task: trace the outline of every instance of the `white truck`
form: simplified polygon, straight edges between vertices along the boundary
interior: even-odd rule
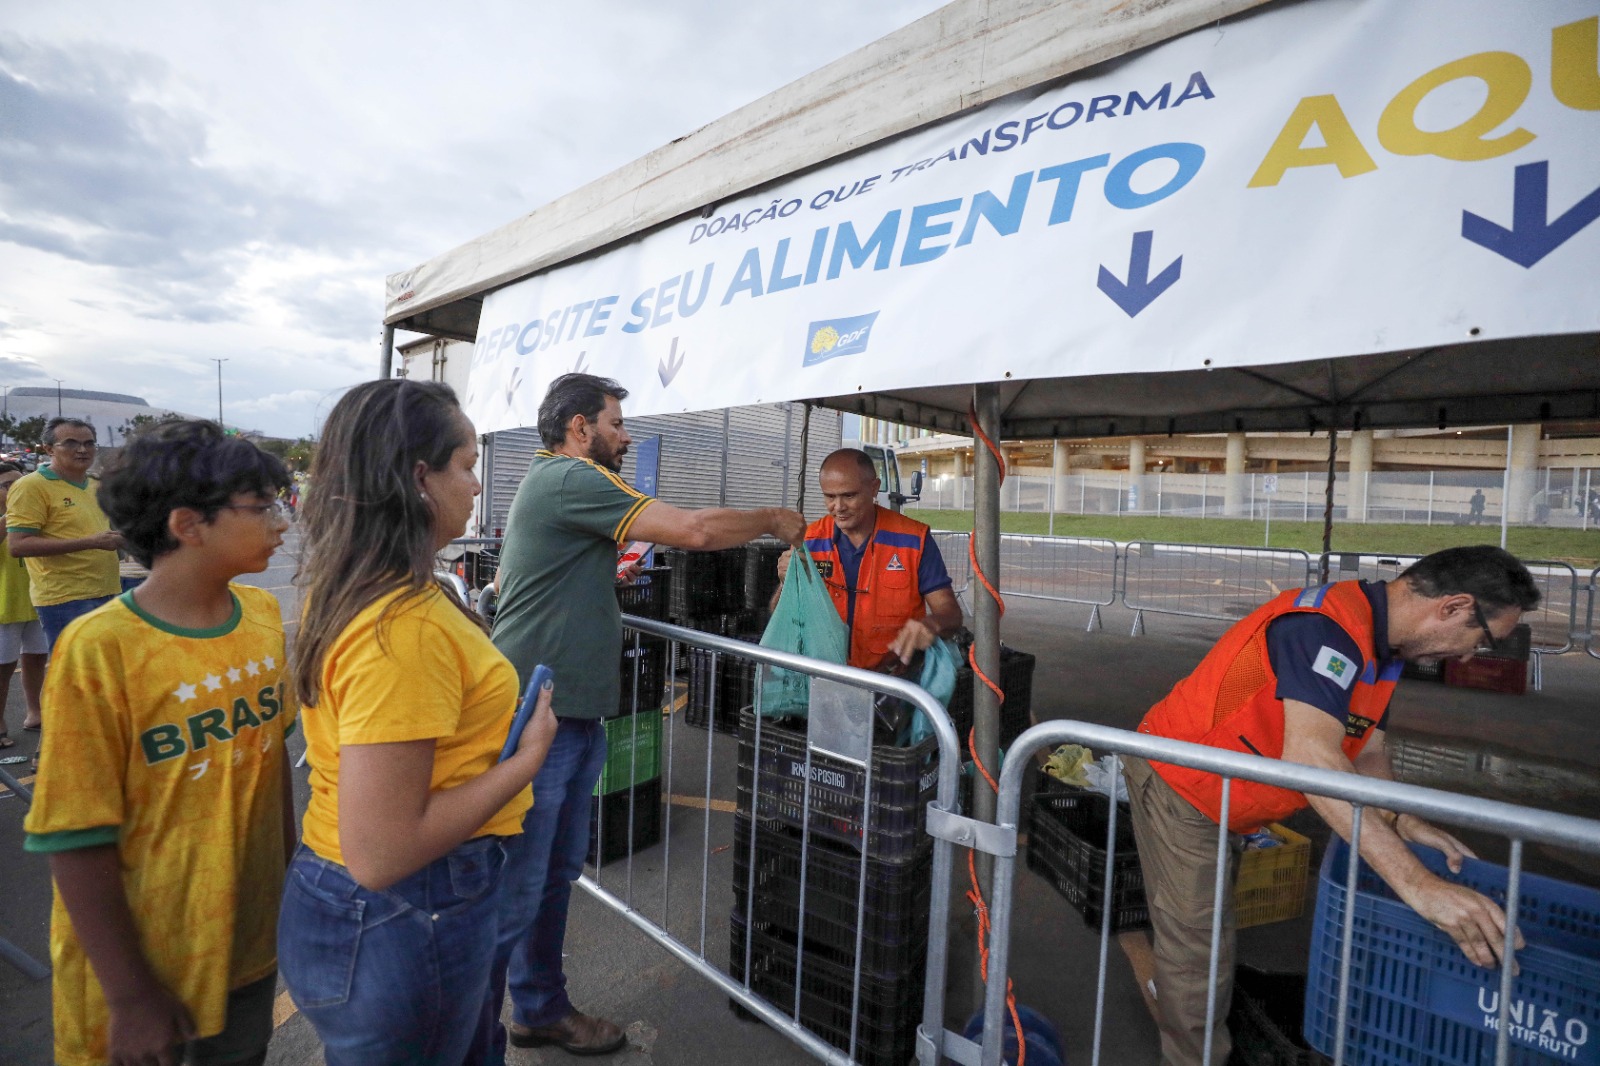
[[[860,449],[868,455],[877,471],[880,487],[877,503],[898,513],[906,503],[919,500],[924,477],[920,470],[913,473],[909,492],[902,492],[902,485],[897,456],[894,449],[886,445],[862,442],[856,439],[843,439],[840,446]]]

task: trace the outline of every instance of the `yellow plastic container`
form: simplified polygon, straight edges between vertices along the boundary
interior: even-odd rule
[[[1275,823],[1266,829],[1282,843],[1278,847],[1247,849],[1241,854],[1234,896],[1237,928],[1244,928],[1297,918],[1303,913],[1309,876],[1310,839]]]

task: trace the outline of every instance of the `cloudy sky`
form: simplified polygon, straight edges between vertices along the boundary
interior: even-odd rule
[[[376,373],[384,278],[505,223],[940,6],[941,0],[763,0],[528,2],[243,3],[0,2],[0,383],[104,390],[144,395],[153,405],[197,414],[215,410],[217,359],[221,357],[227,421],[279,435],[311,434],[339,390]]]

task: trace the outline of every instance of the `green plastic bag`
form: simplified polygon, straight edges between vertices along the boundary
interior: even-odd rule
[[[802,546],[792,555],[776,607],[760,642],[762,646],[842,665],[848,659],[849,633],[837,610],[809,552]],[[809,675],[774,667],[762,686],[758,712],[765,717],[806,717],[809,705]]]
[[[954,692],[959,666],[959,655],[953,642],[943,639],[935,639],[932,645],[925,651],[922,668],[918,683],[943,706],[947,708]],[[907,746],[914,746],[934,731],[919,708],[912,721]]]

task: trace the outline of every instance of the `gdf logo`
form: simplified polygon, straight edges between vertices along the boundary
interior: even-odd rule
[[[858,354],[865,351],[879,311],[867,314],[840,319],[811,322],[807,330],[802,365],[809,366],[837,357]]]

